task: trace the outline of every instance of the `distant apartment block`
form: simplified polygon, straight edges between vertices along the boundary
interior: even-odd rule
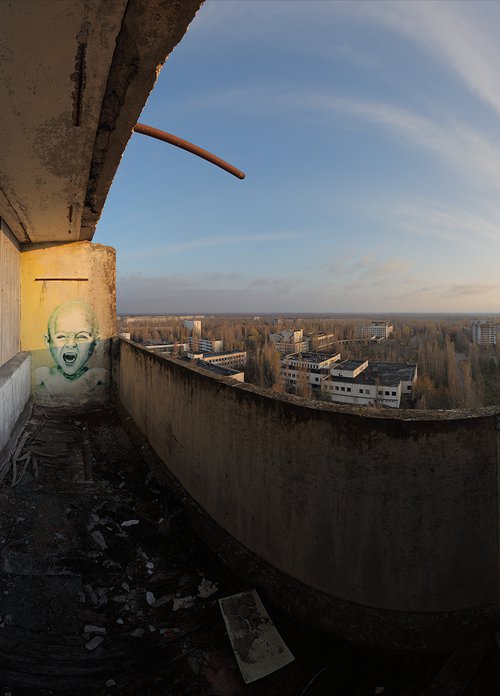
[[[201,320],[196,320],[190,319],[188,320],[184,320],[183,324],[186,329],[188,329],[193,337],[201,337],[201,324],[202,326]]]
[[[306,351],[309,349],[310,343],[309,339],[303,337],[303,329],[295,330],[284,330],[280,333],[269,333],[269,339],[275,346],[278,351],[283,355],[294,353],[301,353]]]
[[[281,375],[284,381],[287,385],[295,388],[304,380],[309,383],[314,391],[320,391],[322,382],[329,377],[331,365],[340,360],[340,353],[331,353],[331,354],[311,352],[304,352],[287,355],[281,361]]]
[[[386,339],[392,334],[393,330],[393,326],[386,321],[373,321],[360,327],[362,336],[368,338]]]
[[[193,336],[188,336],[188,342],[189,350],[193,352],[214,353],[220,353],[223,349],[223,340],[215,340],[209,339]]]
[[[194,360],[201,360],[204,362],[215,365],[232,368],[246,365],[247,354],[246,351],[235,351],[217,352],[201,352],[189,351],[187,358]]]
[[[414,384],[417,377],[417,366],[413,364],[408,364],[373,362],[358,360],[345,360],[332,366],[330,370],[330,376],[322,383],[322,389],[328,393],[332,401],[354,405],[374,405],[378,404],[388,407],[397,408],[411,396]]]
[[[472,322],[472,339],[474,343],[483,344],[496,345],[499,333],[500,333],[500,325],[495,323],[492,319],[478,320]]]
[[[332,346],[336,339],[334,333],[325,334],[325,333],[314,334],[310,333],[312,334],[307,334],[306,339],[308,339],[310,344],[310,349],[313,351],[321,351]]]
[[[124,339],[129,340],[131,339],[131,333],[126,331],[120,331],[119,336]]]

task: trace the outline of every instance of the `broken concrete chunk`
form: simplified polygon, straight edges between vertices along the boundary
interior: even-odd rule
[[[110,687],[116,686],[116,682],[112,679],[108,679],[110,680],[107,680],[105,685],[109,688]]]
[[[99,646],[104,640],[103,636],[95,635],[90,641],[85,644],[85,648],[90,651],[93,650]]]
[[[142,638],[144,634],[144,629],[142,628],[137,628],[130,634],[131,636],[139,638]]]
[[[132,520],[123,521],[121,524],[122,527],[128,527],[139,524],[139,520],[135,519],[130,519]]]

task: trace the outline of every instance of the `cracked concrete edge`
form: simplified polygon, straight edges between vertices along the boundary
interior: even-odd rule
[[[118,37],[104,97],[95,139],[81,223],[80,240],[91,240],[102,211],[107,195],[126,146],[148,97],[168,56],[183,37],[191,21],[202,4],[202,0],[129,0]]]

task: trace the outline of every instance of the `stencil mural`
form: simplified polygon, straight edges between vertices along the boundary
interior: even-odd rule
[[[34,391],[38,400],[57,401],[76,403],[87,400],[100,401],[106,399],[106,388],[108,384],[108,370],[101,367],[94,367],[88,364],[100,340],[98,322],[94,311],[90,304],[81,300],[74,300],[58,305],[49,317],[45,341],[55,364],[51,366],[42,366],[34,370]]]

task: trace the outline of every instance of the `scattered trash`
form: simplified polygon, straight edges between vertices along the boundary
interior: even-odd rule
[[[110,687],[116,686],[116,682],[112,679],[108,679],[110,680],[107,680],[105,685],[109,688]]]
[[[123,619],[119,618],[116,621],[117,624],[121,625],[125,624],[124,623]]]
[[[104,538],[103,534],[99,531],[97,530],[98,531],[93,531],[91,535],[94,542],[96,546],[102,550],[104,550],[108,548],[108,547]]]
[[[169,594],[161,597],[154,602],[153,608],[158,608],[168,603],[174,599],[174,595],[173,594]]]
[[[98,647],[104,640],[105,639],[101,636],[99,635],[95,635],[90,641],[85,644],[85,648],[90,651],[91,651]]]
[[[173,611],[176,611],[180,609],[186,609],[194,606],[195,597],[191,596],[187,596],[185,597],[173,598]]]
[[[84,633],[89,634],[106,634],[106,628],[102,626],[92,625],[90,624],[86,624],[84,628]]]
[[[148,591],[146,593],[146,600],[149,606],[152,606],[155,602],[155,597],[153,593],[154,592]]]
[[[204,577],[198,587],[198,592],[199,596],[205,598],[210,596],[218,591],[218,587],[206,579]]]
[[[123,582],[121,585],[122,589],[123,589],[128,592],[129,592],[130,588],[130,586],[127,582]]]
[[[128,527],[139,524],[139,520],[135,519],[130,519],[132,520],[123,521],[121,524],[122,527]]]
[[[242,675],[246,685],[267,675],[287,665],[295,659],[284,642],[267,613],[256,591],[256,590],[240,593],[218,600],[231,644]]]

